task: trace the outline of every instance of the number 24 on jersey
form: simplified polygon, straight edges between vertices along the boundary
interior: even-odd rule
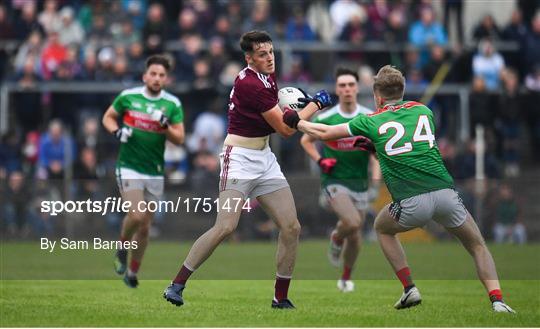
[[[390,128],[395,130],[394,135],[390,138],[388,140],[385,145],[385,152],[390,156],[396,155],[409,152],[413,150],[413,144],[410,142],[406,142],[401,146],[395,147],[396,144],[401,141],[406,132],[403,124],[395,121],[390,121],[381,125],[378,130],[379,134],[386,134]],[[429,149],[434,146],[435,137],[432,132],[427,115],[420,115],[417,122],[412,141],[415,142],[422,142],[424,141],[429,143]]]

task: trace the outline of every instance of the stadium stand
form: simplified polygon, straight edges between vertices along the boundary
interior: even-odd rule
[[[64,218],[49,218],[37,212],[37,201],[44,198],[97,197],[115,193],[114,166],[117,144],[96,122],[120,90],[139,84],[146,56],[165,52],[174,60],[174,72],[168,88],[182,100],[186,114],[186,126],[189,136],[186,148],[174,149],[169,152],[167,193],[199,193],[202,185],[215,192],[219,170],[213,160],[220,149],[218,139],[223,136],[228,97],[233,80],[245,61],[236,43],[242,31],[260,28],[271,33],[275,40],[279,85],[298,85],[311,92],[323,87],[332,90],[333,68],[344,64],[359,70],[362,80],[361,101],[371,102],[370,72],[390,63],[401,69],[408,79],[408,98],[426,101],[436,114],[440,149],[466,201],[470,203],[486,235],[490,237],[493,231],[489,198],[501,184],[511,187],[520,203],[520,219],[526,228],[528,240],[540,240],[539,208],[533,197],[533,186],[539,182],[540,113],[537,105],[540,101],[540,14],[537,1],[507,1],[512,10],[488,8],[491,12],[482,12],[464,1],[453,1],[281,0],[277,1],[201,0],[168,1],[136,0],[101,1],[61,0],[32,1],[0,0],[0,192],[6,201],[1,214],[2,231],[15,238],[70,232],[83,235]],[[299,182],[298,191],[317,191],[318,180],[298,144],[299,135],[288,140],[274,139],[272,145],[292,183]],[[165,214],[158,221],[163,235],[192,237],[210,223],[210,217],[199,214],[204,220],[190,221],[187,217],[174,222],[166,219],[175,215]],[[323,236],[331,223],[323,223],[310,204],[317,202],[315,193],[305,192],[298,204],[306,235]],[[121,217],[111,213],[107,218],[79,220],[95,222],[92,228],[113,236]],[[485,154],[477,155],[476,125],[484,127]],[[482,162],[485,179],[478,185],[477,160]],[[258,236],[247,228],[240,231],[244,238]],[[207,125],[221,130],[212,135],[204,129]],[[50,136],[58,126],[63,127],[56,139]],[[49,155],[60,157],[50,162]],[[25,200],[26,190],[32,201]]]

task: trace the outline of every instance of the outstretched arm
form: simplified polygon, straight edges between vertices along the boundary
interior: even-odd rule
[[[325,90],[321,90],[313,97],[309,97],[306,93],[306,97],[300,98],[298,100],[306,104],[301,112],[295,114],[299,119],[308,120],[319,110],[323,109],[325,107],[332,105],[332,99],[329,93]],[[273,108],[262,113],[263,118],[267,121],[269,125],[273,127],[281,136],[286,138],[291,136],[296,132],[291,126],[287,126],[283,117],[283,113],[277,104]],[[293,111],[289,109],[285,111]]]
[[[315,139],[322,140],[333,140],[345,137],[350,137],[348,126],[348,124],[346,123],[335,125],[330,126],[318,123],[314,123],[303,120],[298,121],[297,129],[303,132]]]

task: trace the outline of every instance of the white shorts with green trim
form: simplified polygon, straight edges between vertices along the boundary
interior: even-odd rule
[[[319,203],[323,208],[331,210],[329,199],[333,198],[339,194],[343,194],[348,195],[351,199],[355,207],[359,210],[366,210],[369,208],[368,191],[360,192],[354,191],[343,185],[339,184],[330,184],[322,188],[319,200]]]
[[[116,169],[116,177],[118,186],[121,193],[134,190],[144,190],[145,201],[157,200],[161,197],[164,191],[164,176],[155,176],[143,174],[131,169],[121,167]]]
[[[467,211],[461,199],[456,191],[452,189],[447,188],[421,194],[395,202],[391,203],[389,207],[390,214],[402,227],[410,228],[423,227],[432,219],[447,228],[453,228],[461,226],[465,221],[467,217]]]

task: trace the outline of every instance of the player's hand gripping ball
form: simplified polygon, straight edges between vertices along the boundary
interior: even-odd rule
[[[306,105],[311,102],[314,102],[317,106],[319,110],[321,110],[326,107],[332,106],[334,102],[332,96],[325,90],[321,90],[316,93],[314,97],[312,97],[308,95],[306,97],[300,98],[298,100],[305,103]]]

